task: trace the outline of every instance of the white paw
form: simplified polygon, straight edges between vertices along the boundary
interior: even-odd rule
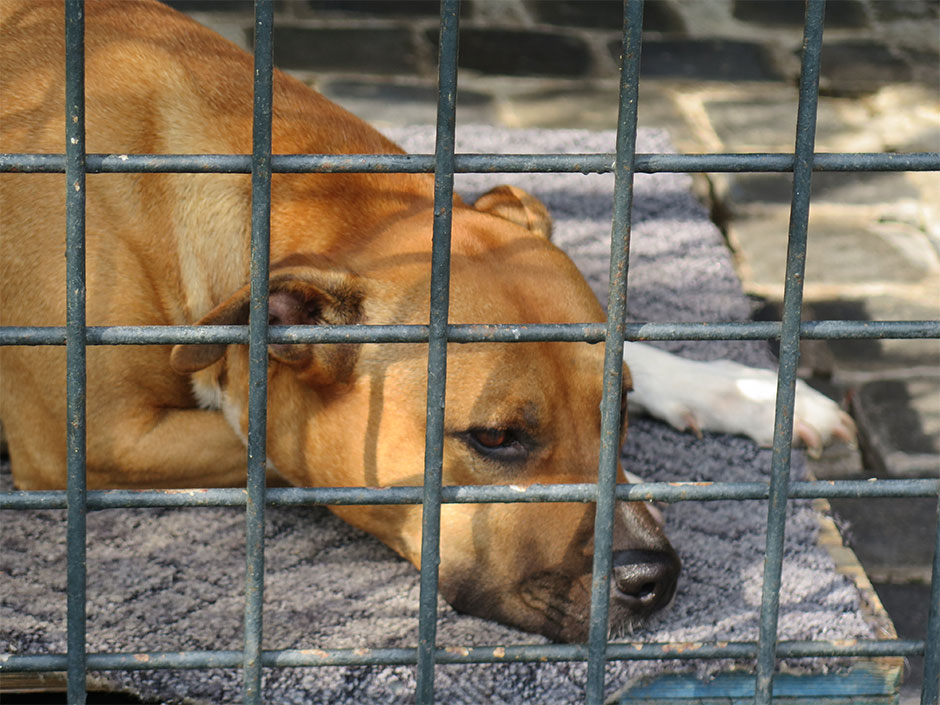
[[[706,417],[714,419],[715,429],[708,426],[709,430],[722,430],[747,436],[763,447],[772,447],[773,439],[777,378],[774,371],[749,367],[729,361],[713,361],[706,364],[716,373],[709,384],[703,385],[715,396],[707,402],[714,405]],[[856,441],[856,427],[852,418],[833,401],[801,380],[796,381],[793,438],[794,446],[802,441],[811,456],[818,457],[824,447],[837,440],[854,445]],[[694,418],[701,410],[689,408],[689,414]]]
[[[726,360],[704,362],[685,359],[648,346],[635,344],[625,347],[625,358],[631,370],[635,390],[629,399],[632,407],[663,419],[679,430],[690,430],[698,435],[704,430],[748,436],[763,447],[770,447],[773,440],[776,388],[776,375],[773,371],[750,367]],[[838,439],[853,445],[857,436],[854,422],[837,404],[801,381],[797,381],[793,439],[795,444],[802,441],[811,455],[817,456],[824,446]]]
[[[812,457],[819,457],[824,447],[834,441],[839,440],[854,448],[857,444],[857,428],[854,420],[833,401],[800,380],[797,381],[795,407],[794,440],[802,440]]]

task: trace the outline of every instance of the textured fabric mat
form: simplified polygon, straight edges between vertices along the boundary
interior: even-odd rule
[[[88,515],[88,651],[240,649],[244,598],[244,511],[233,508],[99,510]],[[414,646],[417,635],[418,573],[374,539],[344,524],[323,508],[271,508],[267,510],[264,648],[326,648]],[[635,319],[660,321],[745,320],[750,312],[719,232],[692,196],[687,175],[637,176],[630,272],[629,314]],[[667,533],[682,558],[683,571],[674,605],[631,639],[651,641],[737,641],[757,638],[766,502],[681,502],[666,509]],[[65,512],[51,511],[0,512],[0,652],[63,653],[65,649]],[[872,631],[860,615],[859,596],[851,582],[835,572],[829,555],[815,546],[816,519],[807,502],[789,503],[779,634],[782,639],[843,639],[872,637]],[[529,189],[547,204],[555,220],[555,241],[570,253],[603,301],[606,286],[612,179],[610,175],[458,175],[458,189],[468,200],[502,182]],[[765,481],[771,454],[740,438],[707,434],[702,441],[647,419],[635,419],[624,452],[624,467],[649,480]],[[435,689],[442,703],[574,703],[583,697],[585,663],[438,666]],[[266,703],[407,703],[413,701],[414,667],[267,668],[263,674]],[[159,702],[232,703],[240,700],[240,671],[219,669],[207,671],[149,671],[103,674],[117,685]],[[472,126],[458,131],[458,152],[614,152],[614,134],[573,131],[517,131]],[[545,639],[457,613],[440,600],[438,641],[441,646],[543,643]],[[609,693],[638,677],[670,671],[694,671],[703,677],[734,666],[730,661],[610,663]],[[764,343],[683,342],[667,346],[695,359],[729,357],[754,365],[770,364]],[[433,152],[430,129],[388,131],[411,152]],[[640,131],[638,152],[669,151],[665,133]],[[834,661],[799,662],[815,672],[831,668]],[[802,456],[794,453],[794,474],[802,473]]]

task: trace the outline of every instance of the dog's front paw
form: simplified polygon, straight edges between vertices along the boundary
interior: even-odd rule
[[[812,457],[819,457],[824,447],[837,439],[853,447],[857,444],[857,429],[854,420],[833,401],[801,380],[797,380],[794,416],[794,442],[801,439]]]
[[[704,362],[685,359],[648,346],[633,344],[625,350],[625,358],[632,371],[634,385],[631,406],[666,421],[679,430],[689,430],[699,435],[705,430],[747,436],[763,447],[770,447],[773,442],[776,389],[776,375],[773,371],[746,366],[732,361],[720,360]],[[811,455],[818,456],[824,446],[836,440],[854,444],[856,439],[856,427],[851,417],[834,402],[802,381],[797,381],[794,415],[794,443],[803,442]]]
[[[698,386],[703,394],[690,393],[684,417],[685,426],[693,431],[702,430],[720,431],[747,436],[763,447],[771,447],[773,443],[777,379],[774,372],[722,360],[703,363]],[[811,456],[818,457],[825,446],[837,440],[853,445],[856,441],[856,427],[852,418],[833,401],[799,379],[796,384],[793,433],[793,441],[795,445],[802,441]]]
[[[793,433],[793,442],[796,446],[801,440],[812,457],[818,457],[825,446],[837,440],[852,445],[856,444],[856,426],[852,418],[833,401],[801,380],[796,381]],[[721,360],[717,365],[727,368],[728,382],[741,398],[741,409],[734,410],[731,403],[726,409],[733,414],[741,414],[741,433],[751,438],[764,447],[772,447],[773,441],[777,375],[772,371],[748,367]]]

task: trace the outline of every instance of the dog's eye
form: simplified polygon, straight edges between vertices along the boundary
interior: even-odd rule
[[[475,428],[467,432],[465,437],[468,444],[475,451],[489,458],[503,462],[517,462],[525,459],[528,454],[528,449],[521,432],[510,428],[505,429],[495,428]]]
[[[493,449],[506,445],[510,435],[508,431],[501,429],[479,429],[471,432],[473,439],[480,445],[488,449]]]

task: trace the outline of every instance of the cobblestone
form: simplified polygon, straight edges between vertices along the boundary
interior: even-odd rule
[[[277,66],[287,69],[302,69],[308,71],[358,71],[396,75],[418,72],[422,66],[420,51],[412,34],[395,27],[344,28],[275,27],[273,35],[274,56]]]
[[[758,43],[745,41],[710,39],[650,39],[644,43],[641,64],[641,75],[651,78],[664,77],[678,77],[711,81],[770,81],[782,79],[766,47]],[[614,40],[609,45],[610,56],[616,60],[621,50],[619,41]]]
[[[734,0],[732,15],[738,19],[768,25],[783,25],[797,28],[802,27],[804,12],[802,4],[788,0],[763,0],[759,3],[752,0]],[[850,27],[854,28],[865,27],[868,23],[864,5],[856,0],[828,0],[826,11],[827,25],[833,27]]]
[[[888,82],[905,82],[911,80],[913,73],[909,63],[891,48],[877,42],[868,40],[833,42],[823,49],[821,57],[821,83],[832,90],[843,92],[864,91]]]
[[[460,67],[488,74],[534,76],[552,76],[562,78],[576,77],[590,74],[593,62],[591,50],[586,42],[580,37],[560,32],[524,30],[507,30],[468,27],[460,36],[461,51],[459,61]],[[437,36],[436,30],[427,30],[428,37],[436,46]]]

